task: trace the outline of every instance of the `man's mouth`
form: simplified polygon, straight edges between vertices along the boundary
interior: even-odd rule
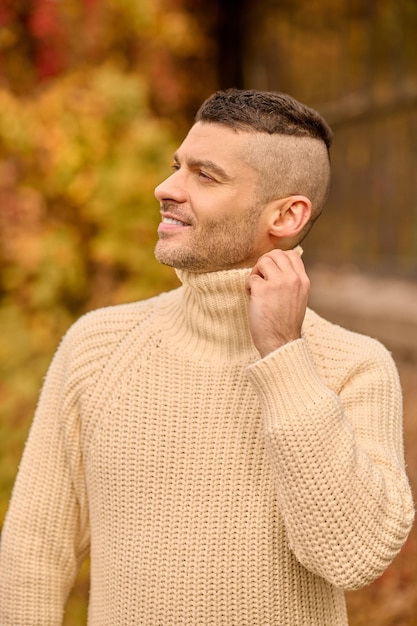
[[[169,217],[162,217],[162,223],[167,224],[169,224],[181,226],[188,226],[188,224],[177,219]]]
[[[158,232],[161,236],[164,234],[174,233],[177,231],[181,230],[190,226],[190,223],[181,220],[174,216],[167,214],[169,215],[161,215],[161,221],[158,228]]]

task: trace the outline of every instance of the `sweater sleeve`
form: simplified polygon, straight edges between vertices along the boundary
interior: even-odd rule
[[[74,398],[74,390],[69,371],[70,349],[65,339],[57,352],[48,371],[22,459],[2,534],[0,556],[0,622],[2,626],[54,626],[62,623],[64,605],[80,564],[88,549],[89,539],[84,486],[80,469],[81,459],[77,418],[77,404]]]
[[[247,371],[260,399],[265,422],[266,443],[275,478],[277,494],[291,549],[305,567],[337,587],[352,589],[368,584],[382,573],[402,547],[411,527],[414,513],[411,494],[405,471],[402,435],[402,400],[397,371],[391,357],[382,345],[371,339],[363,338],[356,359],[346,359],[344,379],[337,392],[324,383],[311,356],[305,339],[300,339],[284,346],[251,366]]]

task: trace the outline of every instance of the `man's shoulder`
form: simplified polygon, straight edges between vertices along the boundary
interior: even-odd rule
[[[333,363],[340,362],[346,369],[350,365],[357,367],[365,363],[375,362],[384,363],[390,366],[393,362],[390,352],[378,339],[345,328],[322,317],[308,308],[303,329],[304,336],[312,353],[318,358]]]
[[[177,290],[172,290],[144,300],[104,307],[90,311],[81,316],[69,329],[63,339],[63,343],[69,343],[73,346],[100,346],[117,344],[133,332],[140,333],[146,323],[154,321],[164,303],[173,299]]]

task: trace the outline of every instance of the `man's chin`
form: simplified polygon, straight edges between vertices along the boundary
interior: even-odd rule
[[[170,258],[168,258],[168,255],[162,251],[161,250],[158,242],[155,247],[154,250],[154,255],[158,262],[162,263],[161,264],[173,267],[172,263]]]
[[[159,240],[156,245],[154,251],[155,258],[162,264],[179,270],[185,270],[190,272],[201,273],[211,271],[206,260],[187,254],[182,253],[178,250],[174,250],[165,246],[163,240]]]
[[[177,252],[167,248],[164,244],[163,240],[159,240],[156,245],[154,251],[155,258],[162,264],[176,269],[187,269],[186,262],[181,261],[181,257]]]

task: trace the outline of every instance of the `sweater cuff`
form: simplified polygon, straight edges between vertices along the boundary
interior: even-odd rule
[[[247,372],[249,377],[257,392],[264,409],[270,414],[280,415],[305,415],[305,410],[317,403],[318,398],[330,395],[334,398],[335,394],[324,385],[319,376],[309,353],[306,341],[301,338],[287,344],[248,367]]]

